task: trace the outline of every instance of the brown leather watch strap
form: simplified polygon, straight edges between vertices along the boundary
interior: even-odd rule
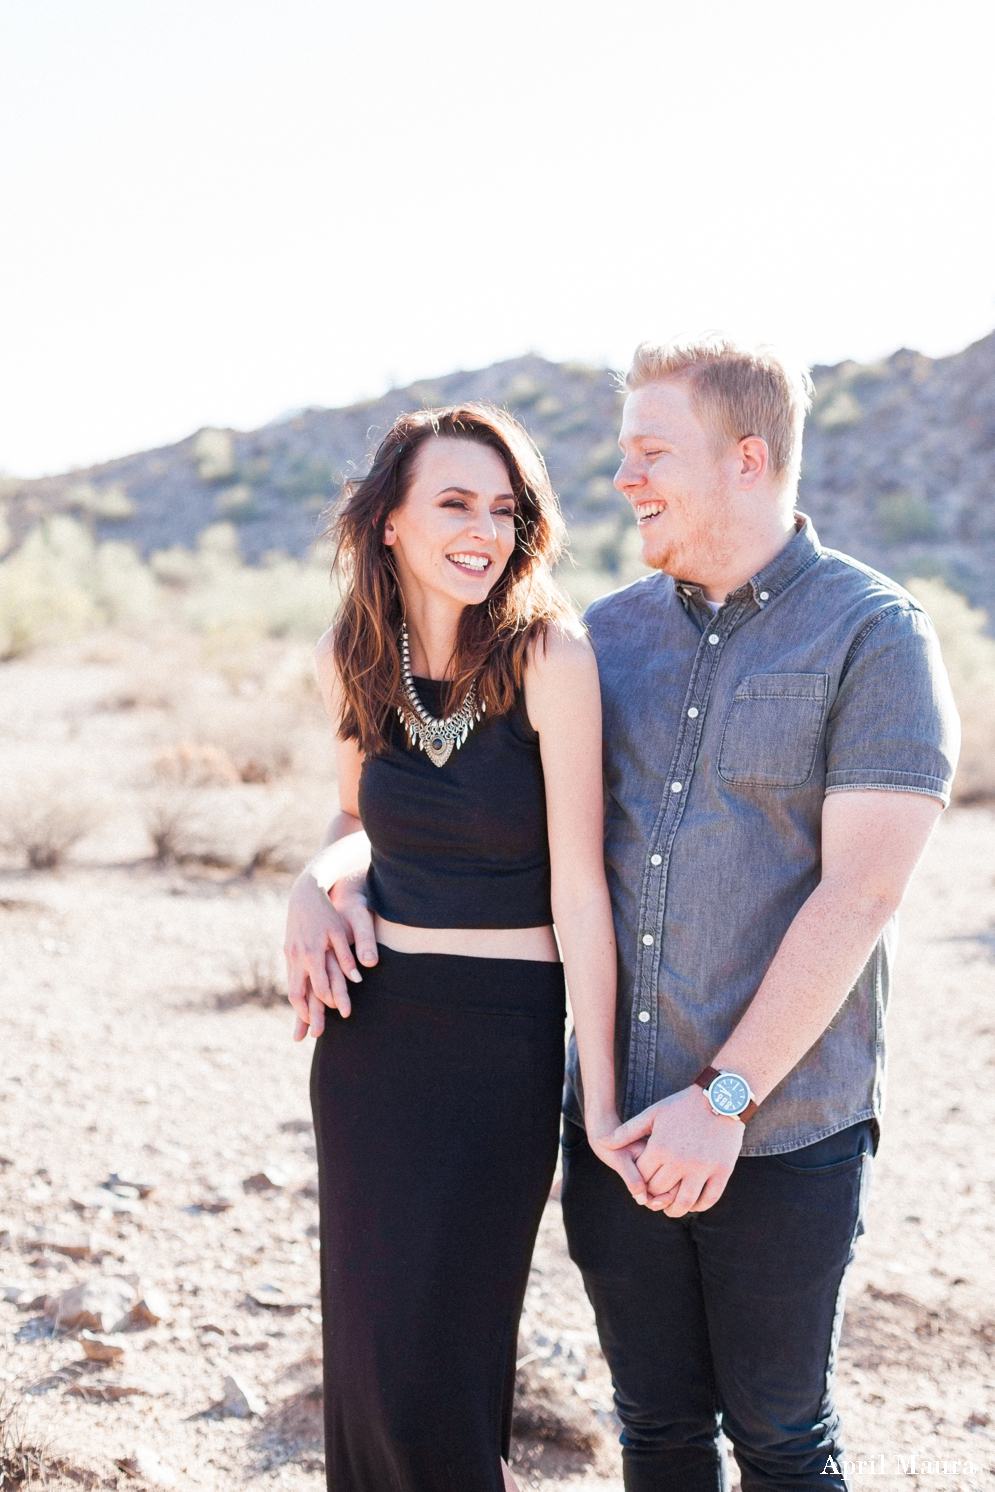
[[[721,1072],[708,1064],[693,1080],[694,1084],[699,1086],[706,1091],[716,1077],[721,1076]],[[737,1116],[743,1124],[747,1124],[760,1107],[752,1097],[745,1109]]]

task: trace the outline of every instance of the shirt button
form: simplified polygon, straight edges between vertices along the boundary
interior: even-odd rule
[[[648,1023],[650,1019],[650,1013],[645,1010],[639,1013],[638,1018],[641,1023]]]
[[[672,793],[677,793],[681,792],[683,784],[678,781],[674,781],[671,785],[671,789]]]
[[[650,863],[655,866],[659,866],[662,862],[662,856],[658,853],[654,853],[650,858]]]
[[[699,716],[699,712],[698,708],[692,706],[687,712],[688,718],[695,719]]]
[[[713,633],[708,637],[708,641],[710,645],[714,646],[718,644],[720,640],[718,635]]]
[[[759,600],[766,602],[769,598],[769,592],[765,591],[759,592]]]
[[[646,933],[642,937],[642,942],[644,946],[649,947],[653,945],[654,939],[651,934]]]

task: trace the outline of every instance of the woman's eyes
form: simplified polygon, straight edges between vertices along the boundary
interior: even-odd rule
[[[469,511],[469,506],[464,499],[453,498],[443,502],[442,506],[446,508],[453,508],[465,511]],[[492,510],[494,516],[508,517],[513,518],[516,510],[513,505],[503,505]]]

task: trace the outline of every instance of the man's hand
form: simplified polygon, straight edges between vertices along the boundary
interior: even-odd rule
[[[366,871],[340,879],[328,889],[328,897],[333,907],[337,911],[348,934],[349,943],[354,946],[356,959],[365,966],[371,967],[378,962],[378,954],[374,922],[365,894]]]
[[[720,1199],[742,1147],[745,1128],[739,1120],[714,1115],[702,1090],[694,1085],[649,1107],[600,1143],[607,1149],[624,1152],[635,1142],[647,1139],[636,1165],[647,1186],[647,1206],[675,1218],[692,1211],[703,1212]]]
[[[364,898],[353,880],[342,881],[334,890],[334,904],[307,871],[299,877],[291,892],[284,949],[288,974],[288,998],[297,1015],[293,1040],[301,1040],[309,1031],[314,1038],[324,1030],[324,1007],[336,1008],[346,1018],[352,1010],[345,980],[358,983],[362,978],[349,944],[356,942],[358,955],[366,966],[377,962],[373,923]]]
[[[641,1139],[620,1148],[605,1143],[619,1132],[618,1114],[612,1111],[597,1115],[587,1114],[585,1125],[588,1141],[595,1155],[604,1163],[618,1173],[635,1201],[641,1205],[648,1205],[647,1185],[637,1166],[637,1160],[645,1147],[645,1142]]]

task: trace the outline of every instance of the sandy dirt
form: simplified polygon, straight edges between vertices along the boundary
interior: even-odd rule
[[[150,703],[133,687],[143,659],[110,651],[87,662],[79,650],[0,668],[0,772],[6,792],[37,793],[56,781],[101,803],[99,824],[58,870],[26,871],[9,851],[0,871],[0,1373],[28,1444],[48,1446],[52,1486],[168,1485],[233,1489],[265,1482],[315,1492],[323,1485],[320,1427],[320,1354],[314,1150],[307,1098],[309,1048],[292,1044],[287,1007],[268,1003],[268,969],[280,944],[289,873],[194,863],[155,865],[143,821],[155,754],[182,736],[180,699],[201,686],[193,675],[163,679],[166,702]],[[906,903],[891,1038],[890,1099],[865,1236],[853,1274],[840,1363],[840,1388],[855,1485],[989,1488],[995,1463],[995,1145],[995,814],[978,808],[946,814]],[[610,1384],[578,1277],[566,1255],[554,1187],[537,1251],[522,1333],[523,1418],[516,1448],[523,1485],[621,1492]],[[125,1356],[109,1366],[87,1360],[77,1332],[55,1328],[45,1307],[77,1281],[123,1276],[137,1292],[162,1291],[162,1319],[113,1334]],[[206,790],[205,811],[239,814],[292,801],[315,839],[334,795],[311,704],[299,708],[318,766],[269,784]],[[241,1419],[222,1408],[226,1376],[235,1375],[258,1412]],[[141,1187],[112,1201],[92,1193],[113,1176]]]

